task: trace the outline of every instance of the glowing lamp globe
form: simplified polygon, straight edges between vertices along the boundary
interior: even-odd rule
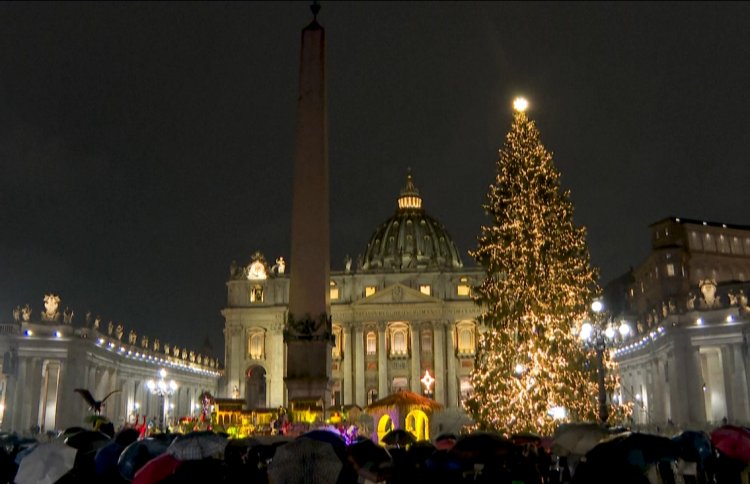
[[[528,102],[525,98],[521,97],[517,97],[513,102],[514,111],[515,110],[519,112],[524,112],[528,107]]]

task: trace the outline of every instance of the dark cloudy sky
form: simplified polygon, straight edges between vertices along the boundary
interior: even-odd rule
[[[220,353],[228,266],[233,259],[245,264],[257,249],[270,259],[289,254],[291,179],[300,31],[311,17],[306,3],[211,3],[1,3],[0,11],[0,320],[10,320],[12,308],[30,302],[38,315],[44,293],[54,292],[81,317],[88,310],[169,342],[197,347],[206,335]],[[497,151],[510,124],[512,97],[523,93],[532,103],[531,111],[576,206],[575,221],[588,227],[592,261],[601,268],[603,283],[642,261],[649,248],[648,224],[670,215],[750,225],[750,49],[750,3],[355,3],[323,2],[319,18],[327,34],[333,265],[340,270],[344,255],[362,253],[373,229],[392,214],[409,166],[428,212],[446,225],[462,252],[474,247],[484,217],[481,207],[494,174]]]

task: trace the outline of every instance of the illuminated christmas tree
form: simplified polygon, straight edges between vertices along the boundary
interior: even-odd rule
[[[493,223],[481,228],[477,250],[470,254],[486,269],[487,277],[475,290],[475,300],[483,306],[482,322],[487,329],[480,337],[472,380],[475,393],[466,401],[466,408],[481,428],[511,433],[530,431],[549,435],[562,420],[597,420],[597,370],[594,357],[582,345],[575,333],[588,313],[589,304],[598,291],[595,270],[590,266],[584,228],[575,226],[569,192],[561,190],[559,173],[553,165],[552,155],[542,146],[536,126],[517,105],[511,129],[500,152],[495,183],[490,186],[485,209]]]

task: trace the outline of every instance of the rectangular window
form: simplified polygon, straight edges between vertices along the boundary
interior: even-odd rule
[[[377,337],[375,332],[368,332],[366,336],[366,351],[367,355],[375,355],[377,346]]]
[[[420,285],[420,289],[419,287],[421,293],[430,296],[431,294],[431,286],[429,285]]]
[[[732,253],[736,255],[741,255],[742,253],[742,246],[739,238],[737,237],[733,237],[731,243]]]
[[[674,277],[675,275],[675,269],[674,264],[669,263],[669,264],[666,265],[666,271],[668,276],[670,277]]]
[[[715,252],[716,250],[716,245],[714,239],[711,235],[711,234],[706,233],[704,237],[703,245],[705,251]]]
[[[693,250],[702,250],[702,246],[700,237],[698,233],[694,231],[693,230],[690,234],[689,243],[690,249]]]
[[[405,391],[408,390],[408,379],[405,377],[394,377],[392,381],[391,390],[392,393],[396,393],[403,390]]]
[[[461,398],[463,400],[471,396],[473,392],[473,386],[469,376],[461,376],[459,382]]]
[[[432,351],[432,334],[429,332],[423,332],[421,336],[421,351],[431,353]]]
[[[720,235],[718,239],[719,252],[724,253],[729,253],[730,251],[728,238],[723,235]]]
[[[368,297],[376,293],[376,286],[366,286],[365,289],[365,297]]]
[[[465,297],[470,295],[470,286],[463,284],[459,284],[457,287],[457,295],[460,296]]]
[[[338,300],[339,298],[339,289],[334,281],[330,281],[330,300]]]

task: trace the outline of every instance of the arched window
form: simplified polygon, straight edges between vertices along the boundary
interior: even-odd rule
[[[456,327],[456,331],[457,351],[458,355],[473,355],[475,352],[475,326],[473,322],[463,321],[465,322],[458,323]]]
[[[462,376],[459,380],[460,393],[460,397],[462,401],[466,399],[472,395],[473,391],[473,385],[471,384],[471,380],[469,376]]]
[[[366,336],[366,351],[367,355],[375,355],[377,352],[377,334],[373,331],[369,331]]]
[[[261,330],[257,330],[250,333],[248,344],[248,353],[251,359],[264,359],[264,334]]]
[[[390,340],[390,356],[403,356],[407,355],[409,350],[408,345],[408,326],[404,323],[394,323],[389,326]]]
[[[250,303],[256,303],[263,302],[264,295],[263,286],[261,285],[255,285],[251,288],[250,295]]]

